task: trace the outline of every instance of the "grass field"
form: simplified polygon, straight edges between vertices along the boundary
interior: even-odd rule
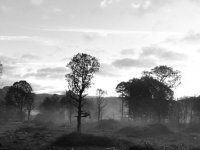
[[[0,129],[0,150],[39,150],[37,149],[46,150],[68,150],[66,149],[72,150],[72,148],[75,150],[110,150],[152,150],[157,149],[166,150],[196,150],[200,149],[200,130],[198,125],[192,125],[186,128],[183,128],[179,131],[171,129],[164,125],[158,124],[149,125],[143,126],[132,126],[125,125],[120,122],[112,120],[105,120],[100,123],[89,123],[83,125],[83,134],[79,135],[75,133],[75,127],[67,127],[63,125],[56,125],[51,123],[47,123],[43,124],[31,122],[32,123],[24,123],[16,122],[1,124]]]

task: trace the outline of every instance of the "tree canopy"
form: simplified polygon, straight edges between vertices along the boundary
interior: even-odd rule
[[[65,75],[68,83],[68,87],[72,94],[72,96],[74,100],[73,104],[77,109],[77,132],[80,133],[81,133],[81,118],[89,116],[88,112],[84,111],[83,108],[86,103],[84,97],[87,96],[83,94],[85,94],[87,89],[91,86],[92,82],[91,81],[93,77],[95,72],[99,71],[100,64],[98,60],[94,57],[88,54],[83,53],[79,53],[75,55],[67,65],[68,68],[70,68],[71,72]]]
[[[176,70],[175,70],[171,67],[169,67],[165,65],[160,65],[162,66],[157,66],[152,69],[150,70],[152,71],[144,71],[143,74],[145,76],[149,76],[154,78],[166,85],[170,88],[174,88],[181,84],[181,76],[180,71]]]

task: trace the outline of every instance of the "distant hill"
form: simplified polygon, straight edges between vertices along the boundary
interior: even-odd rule
[[[105,99],[107,103],[106,108],[105,106],[105,111],[102,113],[104,114],[103,117],[105,119],[120,119],[120,110],[121,102],[119,98],[117,97],[105,97]],[[88,106],[87,104],[86,109],[90,111],[92,115],[92,118],[96,118],[97,112],[96,97],[94,96],[89,96],[87,97],[88,101]],[[50,97],[54,94],[43,93],[41,94],[36,94],[35,97],[35,109],[39,108],[38,107],[42,102],[45,98],[46,97]],[[4,100],[9,87],[5,87],[2,89],[0,89],[0,105]],[[64,95],[58,95],[61,99]]]
[[[120,101],[118,97],[105,97],[105,98],[108,102],[108,106],[111,107],[111,106],[114,107],[118,107],[120,105]],[[42,93],[40,94],[36,94],[35,97],[35,105],[38,106],[39,106],[39,104],[43,101],[45,97],[50,97],[54,94]],[[4,101],[6,94],[8,90],[9,86],[5,86],[7,87],[2,87],[4,88],[0,89],[0,102]],[[88,100],[93,102],[94,100],[95,102],[96,97],[94,96],[88,96],[87,98]],[[58,95],[60,98],[64,96],[65,95]]]

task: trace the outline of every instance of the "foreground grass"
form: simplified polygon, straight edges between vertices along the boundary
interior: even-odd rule
[[[98,136],[89,134],[81,134],[75,133],[71,133],[62,136],[55,140],[51,145],[51,146],[64,147],[96,147],[105,148],[112,147],[123,148],[127,148],[131,146],[132,144],[133,143],[123,140],[121,140],[114,138],[102,136]]]
[[[200,150],[200,133],[193,126],[189,126],[186,130],[182,130],[179,132],[173,132],[163,125],[154,124],[138,128],[133,126],[121,127],[121,129],[115,128],[116,125],[111,125],[112,128],[108,127],[107,123],[111,123],[107,121],[103,126],[102,124],[100,130],[95,123],[92,129],[90,125],[88,125],[91,130],[87,129],[82,135],[77,134],[73,132],[75,128],[70,127],[70,128],[63,126],[63,127],[56,125],[55,126],[51,125],[30,123],[21,123],[9,124],[9,127],[7,124],[0,126],[0,149],[17,150],[71,150],[72,146],[76,150],[112,150],[116,148],[115,150]],[[198,125],[195,126],[198,127]]]

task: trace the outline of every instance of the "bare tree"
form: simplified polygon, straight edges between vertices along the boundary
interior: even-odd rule
[[[97,89],[96,91],[97,99],[97,117],[98,121],[102,120],[103,115],[103,111],[107,104],[107,102],[105,98],[104,97],[107,93],[107,92],[101,89]]]
[[[82,53],[79,53],[75,55],[68,64],[67,67],[71,69],[71,72],[65,75],[68,83],[68,87],[70,91],[72,91],[73,104],[77,109],[77,132],[80,133],[81,133],[81,119],[82,117],[86,117],[90,115],[87,111],[83,110],[83,108],[86,103],[86,99],[85,98],[86,94],[85,94],[87,89],[90,87],[91,87],[92,82],[91,81],[93,77],[95,72],[99,71],[100,64],[96,58],[90,55]]]

